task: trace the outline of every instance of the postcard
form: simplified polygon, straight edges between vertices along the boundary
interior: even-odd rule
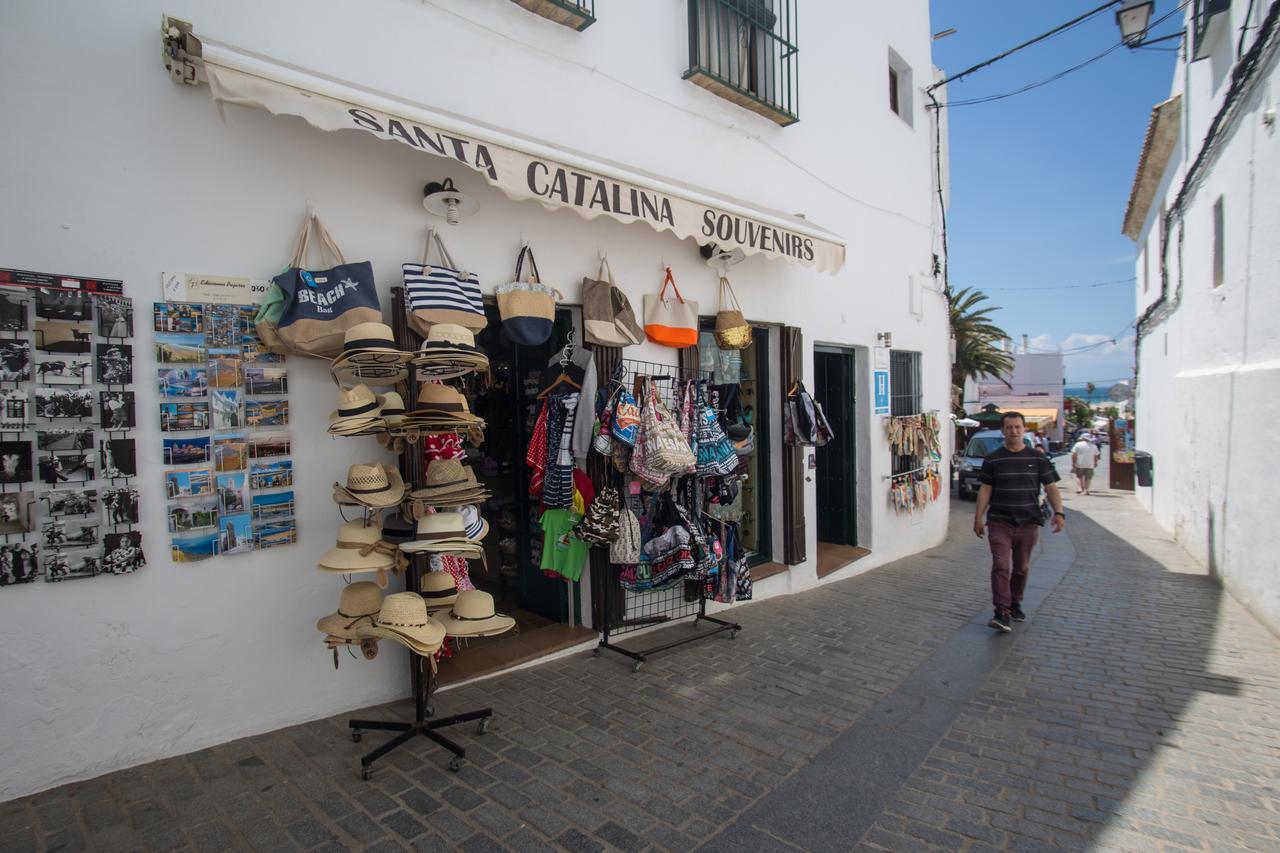
[[[186,464],[205,463],[212,461],[211,451],[212,447],[211,439],[207,436],[172,438],[163,438],[163,460],[165,464],[176,465]]]
[[[95,479],[95,454],[91,451],[76,451],[74,452],[49,452],[40,454],[38,461],[40,482],[50,485],[71,482],[85,482]]]
[[[127,531],[119,533],[108,533],[104,539],[104,554],[102,564],[102,571],[112,574],[128,574],[146,565],[146,561],[142,548],[142,531]]]
[[[280,433],[270,433],[252,434],[249,440],[249,454],[252,459],[259,459],[289,456],[291,451],[290,433],[282,432]]]
[[[215,469],[219,472],[237,471],[245,468],[247,461],[247,443],[243,433],[215,436],[213,453]]]
[[[91,319],[92,307],[92,296],[87,293],[69,290],[42,290],[37,291],[36,302],[36,316],[44,319],[68,321],[85,321]]]
[[[101,571],[100,559],[96,550],[72,553],[62,550],[51,550],[45,549],[44,557],[45,581],[54,582],[97,576]]]
[[[210,395],[210,403],[213,419],[213,426],[214,430],[237,429],[244,427],[240,392],[236,389],[215,388]]]
[[[31,532],[34,523],[33,512],[35,505],[35,492],[27,492],[8,492],[0,493],[0,535],[15,535]]]
[[[153,309],[154,321],[154,331],[161,333],[199,333],[204,331],[204,308],[203,304],[167,302],[156,302]]]
[[[294,515],[294,496],[292,491],[274,493],[254,494],[251,501],[252,513],[255,521],[279,520]]]
[[[291,459],[278,461],[262,463],[257,461],[250,466],[250,486],[255,490],[285,487],[293,485],[293,472]]]
[[[216,556],[218,552],[219,533],[215,532],[186,537],[176,537],[171,540],[171,553],[173,561],[179,563],[196,562]]]
[[[287,368],[270,366],[255,366],[244,369],[244,382],[246,393],[254,395],[283,395],[288,393]]]
[[[33,478],[32,446],[30,441],[0,441],[0,484],[16,484],[30,482]]]
[[[32,365],[30,344],[24,340],[7,340],[0,342],[0,381],[7,382],[18,382],[30,380],[32,376]]]
[[[126,344],[104,344],[98,343],[96,347],[98,381],[107,385],[126,385],[132,383],[133,379],[132,372],[133,354],[132,347]]]
[[[96,295],[95,299],[97,307],[98,321],[98,333],[101,337],[128,339],[134,335],[133,323],[134,319],[132,298],[118,296]]]
[[[254,550],[254,536],[250,516],[247,512],[234,515],[220,515],[218,524],[220,533],[219,548],[221,555],[227,555],[248,552]]]
[[[69,323],[47,320],[37,320],[35,324],[35,341],[36,349],[44,352],[62,354],[88,354],[93,330],[92,323]]]
[[[29,421],[29,400],[25,391],[16,389],[5,389],[0,391],[0,431],[21,431],[25,429]]]
[[[136,416],[134,392],[128,391],[107,391],[100,392],[101,426],[108,431],[124,431],[132,429],[136,426]]]
[[[50,490],[41,494],[40,499],[43,502],[47,516],[70,516],[97,515],[99,505],[98,494],[96,490],[67,489],[69,490]]]
[[[237,472],[217,475],[216,480],[218,499],[218,508],[221,515],[248,512],[248,507],[246,485],[246,474],[241,471]]]
[[[157,334],[155,338],[156,360],[163,364],[205,365],[207,358],[206,349],[203,335],[195,334]]]
[[[83,385],[93,383],[92,359],[86,357],[65,356],[56,358],[47,355],[37,360],[35,371],[39,382],[49,385]]]
[[[214,494],[214,480],[212,471],[207,468],[189,470],[169,471],[165,472],[166,496],[171,499],[190,497],[195,497]]]
[[[245,400],[245,422],[248,427],[270,427],[287,426],[289,422],[289,401],[285,399],[273,399],[269,400]]]
[[[158,368],[158,386],[160,394],[167,397],[185,397],[190,398],[207,396],[208,390],[207,367],[194,367],[190,368]]]
[[[0,587],[33,582],[41,575],[42,569],[38,562],[39,547],[36,543],[19,542],[0,544]]]
[[[102,468],[101,476],[105,479],[116,479],[136,476],[137,471],[136,448],[135,440],[131,438],[118,438],[99,442],[99,451]]]
[[[160,427],[162,431],[176,431],[207,430],[209,426],[209,402],[183,402],[181,403],[163,403],[159,404],[160,414]]]
[[[296,522],[292,519],[260,523],[254,526],[254,534],[255,544],[258,549],[264,549],[296,543],[297,539]]]
[[[93,417],[94,392],[89,389],[80,389],[72,390],[56,388],[36,388],[36,416],[48,419],[79,419]]]
[[[168,504],[168,519],[170,532],[184,533],[189,531],[216,528],[218,523],[217,497],[208,496]]]

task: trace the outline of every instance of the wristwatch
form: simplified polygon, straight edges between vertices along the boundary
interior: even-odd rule
[[[1053,515],[1056,516],[1062,516],[1065,520],[1065,513],[1061,512],[1054,512]]]

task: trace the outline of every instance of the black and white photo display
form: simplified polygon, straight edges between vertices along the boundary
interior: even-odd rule
[[[112,480],[133,477],[137,473],[135,440],[131,438],[118,438],[99,442],[99,451],[101,467],[100,478],[108,480]]]
[[[103,338],[126,339],[133,337],[133,314],[132,299],[119,296],[96,296],[98,318],[98,334]]]
[[[108,431],[126,431],[136,427],[136,417],[134,397],[134,392],[128,391],[106,391],[100,393],[101,419],[101,426]]]
[[[104,554],[102,571],[109,574],[125,574],[133,572],[144,566],[146,562],[142,546],[142,533],[138,530],[119,533],[107,533],[104,539]]]
[[[23,534],[31,532],[33,523],[35,496],[32,491],[0,493],[0,535],[6,536]]]
[[[36,377],[40,383],[48,385],[89,385],[93,380],[92,361],[89,357],[71,356],[53,357],[44,354],[36,363],[35,368]]]
[[[31,358],[31,346],[26,340],[5,340],[0,343],[0,382],[22,382],[32,379]]]
[[[33,542],[18,541],[0,544],[0,587],[33,582],[39,578],[41,573],[39,562],[39,545]]]
[[[36,388],[36,417],[48,419],[83,419],[93,417],[94,391],[87,389]]]
[[[25,293],[5,290],[0,293],[0,331],[9,332],[18,332],[30,330],[27,311],[28,300]]]
[[[123,385],[132,383],[132,349],[131,345],[112,343],[104,344],[100,343],[96,345],[97,377],[99,382],[106,385]]]
[[[17,484],[30,482],[33,478],[32,455],[31,441],[0,441],[0,484]]]

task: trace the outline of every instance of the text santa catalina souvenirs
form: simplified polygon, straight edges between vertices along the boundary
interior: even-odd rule
[[[532,157],[516,151],[390,118],[382,119],[365,110],[351,107],[347,112],[357,127],[443,157],[450,157],[479,172],[514,197],[536,197],[550,204],[576,207],[590,214],[600,213],[623,219],[640,219],[675,231],[682,236],[699,235],[708,241],[782,254],[806,261],[814,261],[813,239],[730,213],[678,199],[674,201],[667,195]],[[686,213],[697,218],[697,227],[689,227],[687,222],[678,224],[676,219]],[[523,186],[510,179],[510,173],[523,172]]]

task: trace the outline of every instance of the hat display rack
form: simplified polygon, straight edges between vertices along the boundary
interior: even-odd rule
[[[603,584],[602,635],[594,654],[599,655],[601,649],[607,649],[632,659],[632,671],[638,671],[648,656],[726,632],[735,637],[742,625],[707,615],[703,581],[689,581],[646,590],[626,589],[620,581],[619,566],[613,564]],[[708,379],[708,373],[698,369],[630,359],[620,359],[617,379],[628,389],[650,382],[662,403],[673,413],[679,409],[680,395],[687,383]],[[667,624],[692,618],[695,625],[704,621],[713,627],[676,640],[640,649],[628,649],[615,644],[615,638],[659,624]],[[669,490],[689,494],[691,505],[701,507],[705,497],[700,477],[688,475],[672,480]],[[639,516],[640,497],[632,495],[626,501]],[[610,477],[622,479],[614,470]]]
[[[432,434],[465,434],[477,443],[483,438],[484,421],[471,414],[465,397],[451,386],[434,382],[488,371],[488,361],[467,329],[438,323],[418,346],[407,322],[404,288],[392,288],[393,326],[372,322],[348,331],[342,352],[332,363],[332,375],[339,388],[338,406],[329,419],[331,435],[373,435],[399,453],[398,466],[373,463],[351,465],[346,483],[335,484],[334,499],[342,507],[359,507],[359,517],[342,524],[334,548],[320,559],[320,569],[334,574],[373,573],[375,581],[359,580],[346,586],[337,611],[321,618],[317,626],[336,653],[339,645],[360,645],[366,657],[374,656],[378,641],[391,640],[409,650],[410,686],[414,701],[414,718],[403,721],[350,719],[351,740],[359,743],[365,731],[389,732],[394,736],[360,758],[362,779],[369,779],[375,761],[421,735],[451,753],[449,770],[460,770],[467,750],[441,731],[471,721],[483,735],[493,712],[487,707],[435,718],[431,700],[438,685],[436,656],[447,638],[493,636],[513,629],[516,620],[495,612],[491,595],[479,590],[460,591],[449,573],[428,570],[434,554],[481,558],[480,541],[488,531],[487,523],[466,508],[488,497],[468,467],[448,459],[426,471],[423,453],[409,452],[404,444]],[[380,595],[392,571],[404,574],[406,591]]]

